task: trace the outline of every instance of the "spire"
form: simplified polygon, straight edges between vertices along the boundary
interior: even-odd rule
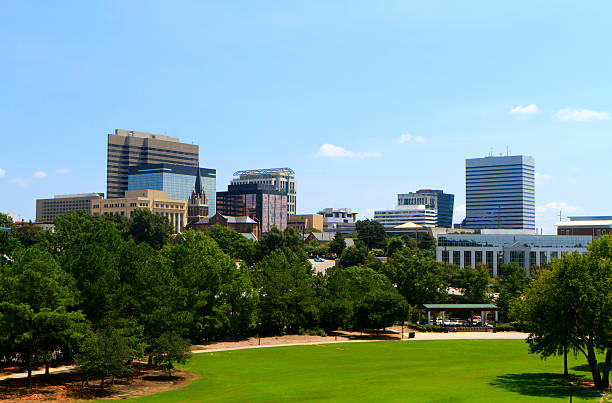
[[[195,191],[196,195],[201,197],[202,195],[202,189],[200,172],[200,168],[198,166],[197,168],[197,172],[195,184]]]

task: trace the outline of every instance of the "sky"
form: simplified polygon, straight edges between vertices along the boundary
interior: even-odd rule
[[[536,226],[551,234],[559,215],[612,215],[609,159],[612,146],[612,54],[610,50],[612,2],[534,1],[493,2],[405,1],[250,1],[174,1],[45,1],[5,2],[0,10],[0,143],[0,210],[26,220],[35,218],[35,200],[59,194],[106,192],[106,135],[120,129],[166,134],[200,146],[200,166],[217,169],[217,190],[225,190],[235,170],[290,166],[296,172],[298,213],[312,213],[326,207],[349,207],[362,218],[371,217],[375,209],[394,208],[397,194],[424,188],[442,189],[455,195],[455,223],[465,215],[465,159],[503,153],[534,156],[536,168]]]

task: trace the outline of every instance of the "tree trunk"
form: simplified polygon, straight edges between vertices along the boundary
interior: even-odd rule
[[[151,366],[153,363],[153,358],[152,354],[149,354],[148,359],[148,366]]]
[[[45,364],[45,376],[48,376],[50,371],[50,370],[49,366],[50,367],[48,362],[46,363]]]
[[[565,346],[563,347],[564,361],[564,376],[568,377],[569,375],[568,370],[567,353],[567,346]]]
[[[602,387],[608,388],[609,384],[609,375],[610,369],[612,362],[612,348],[607,350],[604,363],[602,377]]]
[[[587,360],[592,374],[594,385],[598,388],[602,386],[602,382],[598,366],[597,358],[592,343],[589,343],[587,346],[588,355],[587,356]]]
[[[172,368],[168,367],[168,376],[171,377],[171,369]]]
[[[105,379],[103,375],[101,378],[101,389],[104,390],[104,381]]]
[[[28,355],[27,359],[28,373],[28,389],[32,391],[32,359],[33,361],[32,353],[32,349],[31,342],[28,347]]]

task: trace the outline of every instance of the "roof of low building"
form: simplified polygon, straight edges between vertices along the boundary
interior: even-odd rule
[[[420,228],[424,228],[423,226],[416,224],[412,222],[407,222],[400,225],[394,227],[394,228],[401,229],[412,229],[412,228],[416,229]]]
[[[476,311],[480,310],[483,311],[493,311],[501,309],[496,306],[497,305],[490,304],[423,304],[422,307],[426,310],[463,311],[467,311],[471,310]]]
[[[612,227],[612,220],[579,220],[575,221],[560,221],[555,224],[556,227]]]

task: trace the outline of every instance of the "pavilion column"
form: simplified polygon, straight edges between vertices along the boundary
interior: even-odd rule
[[[498,311],[495,311],[495,322],[497,325],[498,321]]]
[[[485,314],[484,311],[481,311],[481,327],[485,326],[484,325]]]
[[[430,316],[431,312],[429,311],[428,310],[427,315],[428,325],[431,325],[431,318]]]

